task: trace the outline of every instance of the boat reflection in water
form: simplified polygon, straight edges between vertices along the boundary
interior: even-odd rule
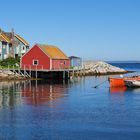
[[[45,81],[38,81],[34,80],[32,81],[11,81],[1,82],[0,87],[0,107],[9,106],[15,106],[21,104],[29,104],[36,105],[43,104],[49,101],[50,101],[67,96],[67,93],[66,95],[68,88],[68,83],[60,83],[49,82],[49,83]]]
[[[109,91],[110,91],[111,94],[120,93],[130,92],[131,90],[132,93],[136,93],[140,94],[140,87],[133,88],[125,87],[110,87]]]
[[[109,91],[111,91],[109,92],[113,94],[114,92],[114,94],[117,93],[124,93],[127,89],[127,87],[110,87]]]
[[[137,87],[133,88],[127,88],[127,91],[134,94],[140,94],[140,87]]]

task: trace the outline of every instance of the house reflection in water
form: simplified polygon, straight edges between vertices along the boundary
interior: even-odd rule
[[[10,82],[4,81],[6,82],[1,82],[0,85],[0,107],[10,106],[14,106],[18,104],[21,104],[21,95],[19,93],[20,89],[20,85],[19,82],[11,81]]]
[[[67,96],[68,84],[54,84],[48,83],[41,81],[27,81],[22,84],[22,97],[24,97],[23,99],[24,103],[28,104],[37,105],[46,103],[46,102],[54,100],[60,98]]]
[[[41,81],[37,81],[33,80],[35,81],[17,81],[1,82],[0,87],[0,107],[11,106],[11,107],[14,106],[24,103],[26,104],[30,104],[34,105],[43,104],[49,101],[50,101],[67,96],[68,84],[61,84],[63,83],[55,84],[48,83]]]

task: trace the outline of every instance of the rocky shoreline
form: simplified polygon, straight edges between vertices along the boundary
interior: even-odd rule
[[[130,72],[126,70],[115,66],[113,66],[105,62],[101,61],[86,61],[84,62],[83,63],[83,71],[82,69],[79,73],[80,76],[86,76],[99,75],[103,75],[118,74],[124,74]],[[78,74],[78,73],[79,72],[75,73]]]
[[[20,75],[20,74],[9,71],[10,70],[1,69],[0,72],[0,78],[1,82],[3,80],[23,80],[27,78]]]

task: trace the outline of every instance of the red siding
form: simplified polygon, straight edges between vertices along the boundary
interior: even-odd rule
[[[26,70],[27,69],[31,67],[31,69],[37,69],[35,68],[39,69],[43,69],[41,68],[46,69],[50,69],[50,59],[38,46],[34,46],[33,48],[22,57],[21,64],[21,68],[23,69],[25,65]],[[37,66],[33,65],[33,60],[38,60],[38,62],[39,62]]]
[[[52,62],[52,69],[69,69],[70,67],[70,60],[57,60],[53,59]]]

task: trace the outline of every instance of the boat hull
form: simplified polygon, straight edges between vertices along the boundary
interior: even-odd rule
[[[131,88],[136,87],[140,87],[140,81],[136,80],[125,80],[125,84],[126,86]]]
[[[140,80],[140,76],[136,76],[138,77],[131,77],[117,78],[110,78],[108,79],[110,84],[110,87],[122,87],[126,86],[125,81],[126,80]]]

